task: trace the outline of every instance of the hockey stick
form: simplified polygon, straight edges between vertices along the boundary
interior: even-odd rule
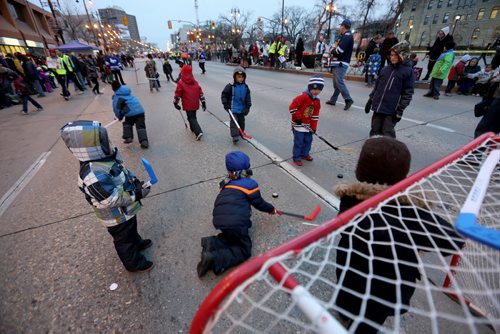
[[[280,212],[284,215],[290,216],[292,217],[304,219],[309,221],[313,221],[317,217],[321,210],[321,208],[319,204],[317,204],[317,205],[310,215],[303,215],[295,213],[288,212],[282,211]]]
[[[143,184],[143,188],[146,188],[151,186],[152,185],[157,183],[159,181],[158,180],[154,171],[151,164],[150,165],[149,161],[142,157],[141,156],[141,160],[150,178],[151,179]]]
[[[105,125],[104,124],[104,128],[106,128],[106,129],[111,126],[118,122],[119,122],[119,120],[115,118],[113,121]]]
[[[228,110],[228,112],[233,121],[236,125],[241,135],[244,139],[252,139],[252,137],[244,132],[243,131],[236,120],[231,110]]]
[[[352,152],[353,149],[351,148],[342,148],[335,146],[326,140],[326,139],[319,135],[313,132],[311,132],[326,144],[332,148],[337,151],[346,152]]]
[[[181,116],[181,118],[182,118],[186,129],[188,129],[188,126],[184,117],[181,110],[180,109],[178,110]]]
[[[461,234],[469,238],[489,246],[500,251],[500,231],[499,231],[482,226],[477,222],[478,215],[490,182],[491,175],[496,167],[497,169],[500,158],[500,149],[496,149],[491,152],[483,164],[462,208],[455,222],[455,229]]]

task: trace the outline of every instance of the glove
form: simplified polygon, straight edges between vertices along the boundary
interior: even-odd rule
[[[247,116],[249,114],[250,110],[249,108],[248,108],[244,110],[244,115]]]
[[[365,112],[366,114],[370,113],[370,112],[372,105],[372,100],[370,100],[372,99],[368,100],[365,106]]]
[[[206,103],[204,100],[201,104],[202,106],[202,110],[205,111],[206,111]]]
[[[134,180],[135,187],[135,191],[136,201],[139,201],[144,198],[148,195],[151,189],[151,187],[143,188],[143,186],[144,182],[137,179]]]
[[[230,111],[230,107],[224,106],[224,110],[229,113]]]
[[[174,107],[178,110],[181,110],[181,106],[178,104],[174,103]]]
[[[276,215],[280,216],[282,215],[282,211],[278,210],[276,208],[271,212],[269,213],[272,215]]]
[[[398,123],[401,119],[402,118],[402,114],[395,114],[394,116],[393,114],[392,120],[394,123]]]

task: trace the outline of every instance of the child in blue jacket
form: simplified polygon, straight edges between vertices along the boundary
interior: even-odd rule
[[[213,223],[215,228],[221,230],[221,233],[215,236],[201,238],[202,251],[201,260],[197,266],[198,277],[204,276],[210,269],[218,276],[228,269],[242,263],[251,256],[252,243],[248,231],[252,224],[250,219],[252,206],[261,211],[281,215],[281,211],[276,210],[273,205],[265,201],[261,195],[258,183],[251,178],[250,159],[246,154],[240,151],[234,151],[226,154],[225,161],[229,180],[223,180],[220,184],[221,190],[215,201],[213,212]]]
[[[222,92],[221,98],[224,108],[228,113],[231,112],[243,131],[245,130],[245,116],[249,113],[251,105],[251,95],[250,90],[245,81],[246,79],[246,71],[241,67],[239,66],[234,69],[233,74],[234,83],[228,83]],[[232,118],[230,120],[230,133],[234,143],[238,143],[240,134],[238,129]]]
[[[123,135],[124,143],[128,144],[133,141],[133,127],[135,123],[138,138],[141,147],[145,149],[149,147],[145,121],[145,112],[137,97],[133,96],[130,89],[126,86],[121,86],[119,82],[115,80],[112,83],[112,88],[115,93],[112,98],[113,104],[113,110],[117,119],[121,121],[125,118],[123,122]]]

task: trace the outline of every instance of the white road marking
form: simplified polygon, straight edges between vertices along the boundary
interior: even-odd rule
[[[401,119],[411,122],[416,123],[416,124],[428,126],[433,128],[452,133],[456,133],[456,131],[450,128],[445,127],[437,125],[427,122],[420,121],[405,117],[404,117]],[[364,110],[364,107],[356,106],[357,105],[352,105],[351,108],[354,108]],[[337,103],[345,105],[345,103],[341,102],[337,102]]]
[[[41,155],[27,170],[16,182],[5,194],[0,200],[0,218],[4,212],[8,209],[17,196],[36,174],[41,168],[46,161],[51,151],[49,151],[41,154]]]
[[[302,224],[311,226],[315,226],[316,227],[320,225],[318,224],[308,223],[306,222],[302,222]]]
[[[278,165],[298,182],[325,202],[337,210],[339,209],[340,200],[335,196],[329,192],[307,176],[298,170],[289,163],[275,153],[259,142],[255,138],[251,138],[248,142]]]

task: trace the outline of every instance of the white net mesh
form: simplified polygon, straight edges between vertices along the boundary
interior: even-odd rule
[[[273,263],[279,263],[327,309],[349,332],[364,333],[376,332],[419,333],[500,333],[500,252],[470,240],[465,240],[455,233],[452,226],[477,176],[482,162],[497,142],[490,139],[478,148],[432,174],[416,182],[405,190],[380,202],[378,206],[360,214],[343,226],[298,252],[290,251],[266,262],[258,273],[248,279],[226,298],[206,328],[207,332],[220,333],[224,332],[243,333],[265,332],[270,333],[304,333],[317,331],[315,325],[309,321],[290,296],[290,291],[272,277],[267,270]],[[478,221],[483,226],[500,230],[500,168],[498,164],[491,178]],[[453,255],[459,257],[458,265],[450,266]],[[451,284],[443,286],[446,276],[451,276]]]

